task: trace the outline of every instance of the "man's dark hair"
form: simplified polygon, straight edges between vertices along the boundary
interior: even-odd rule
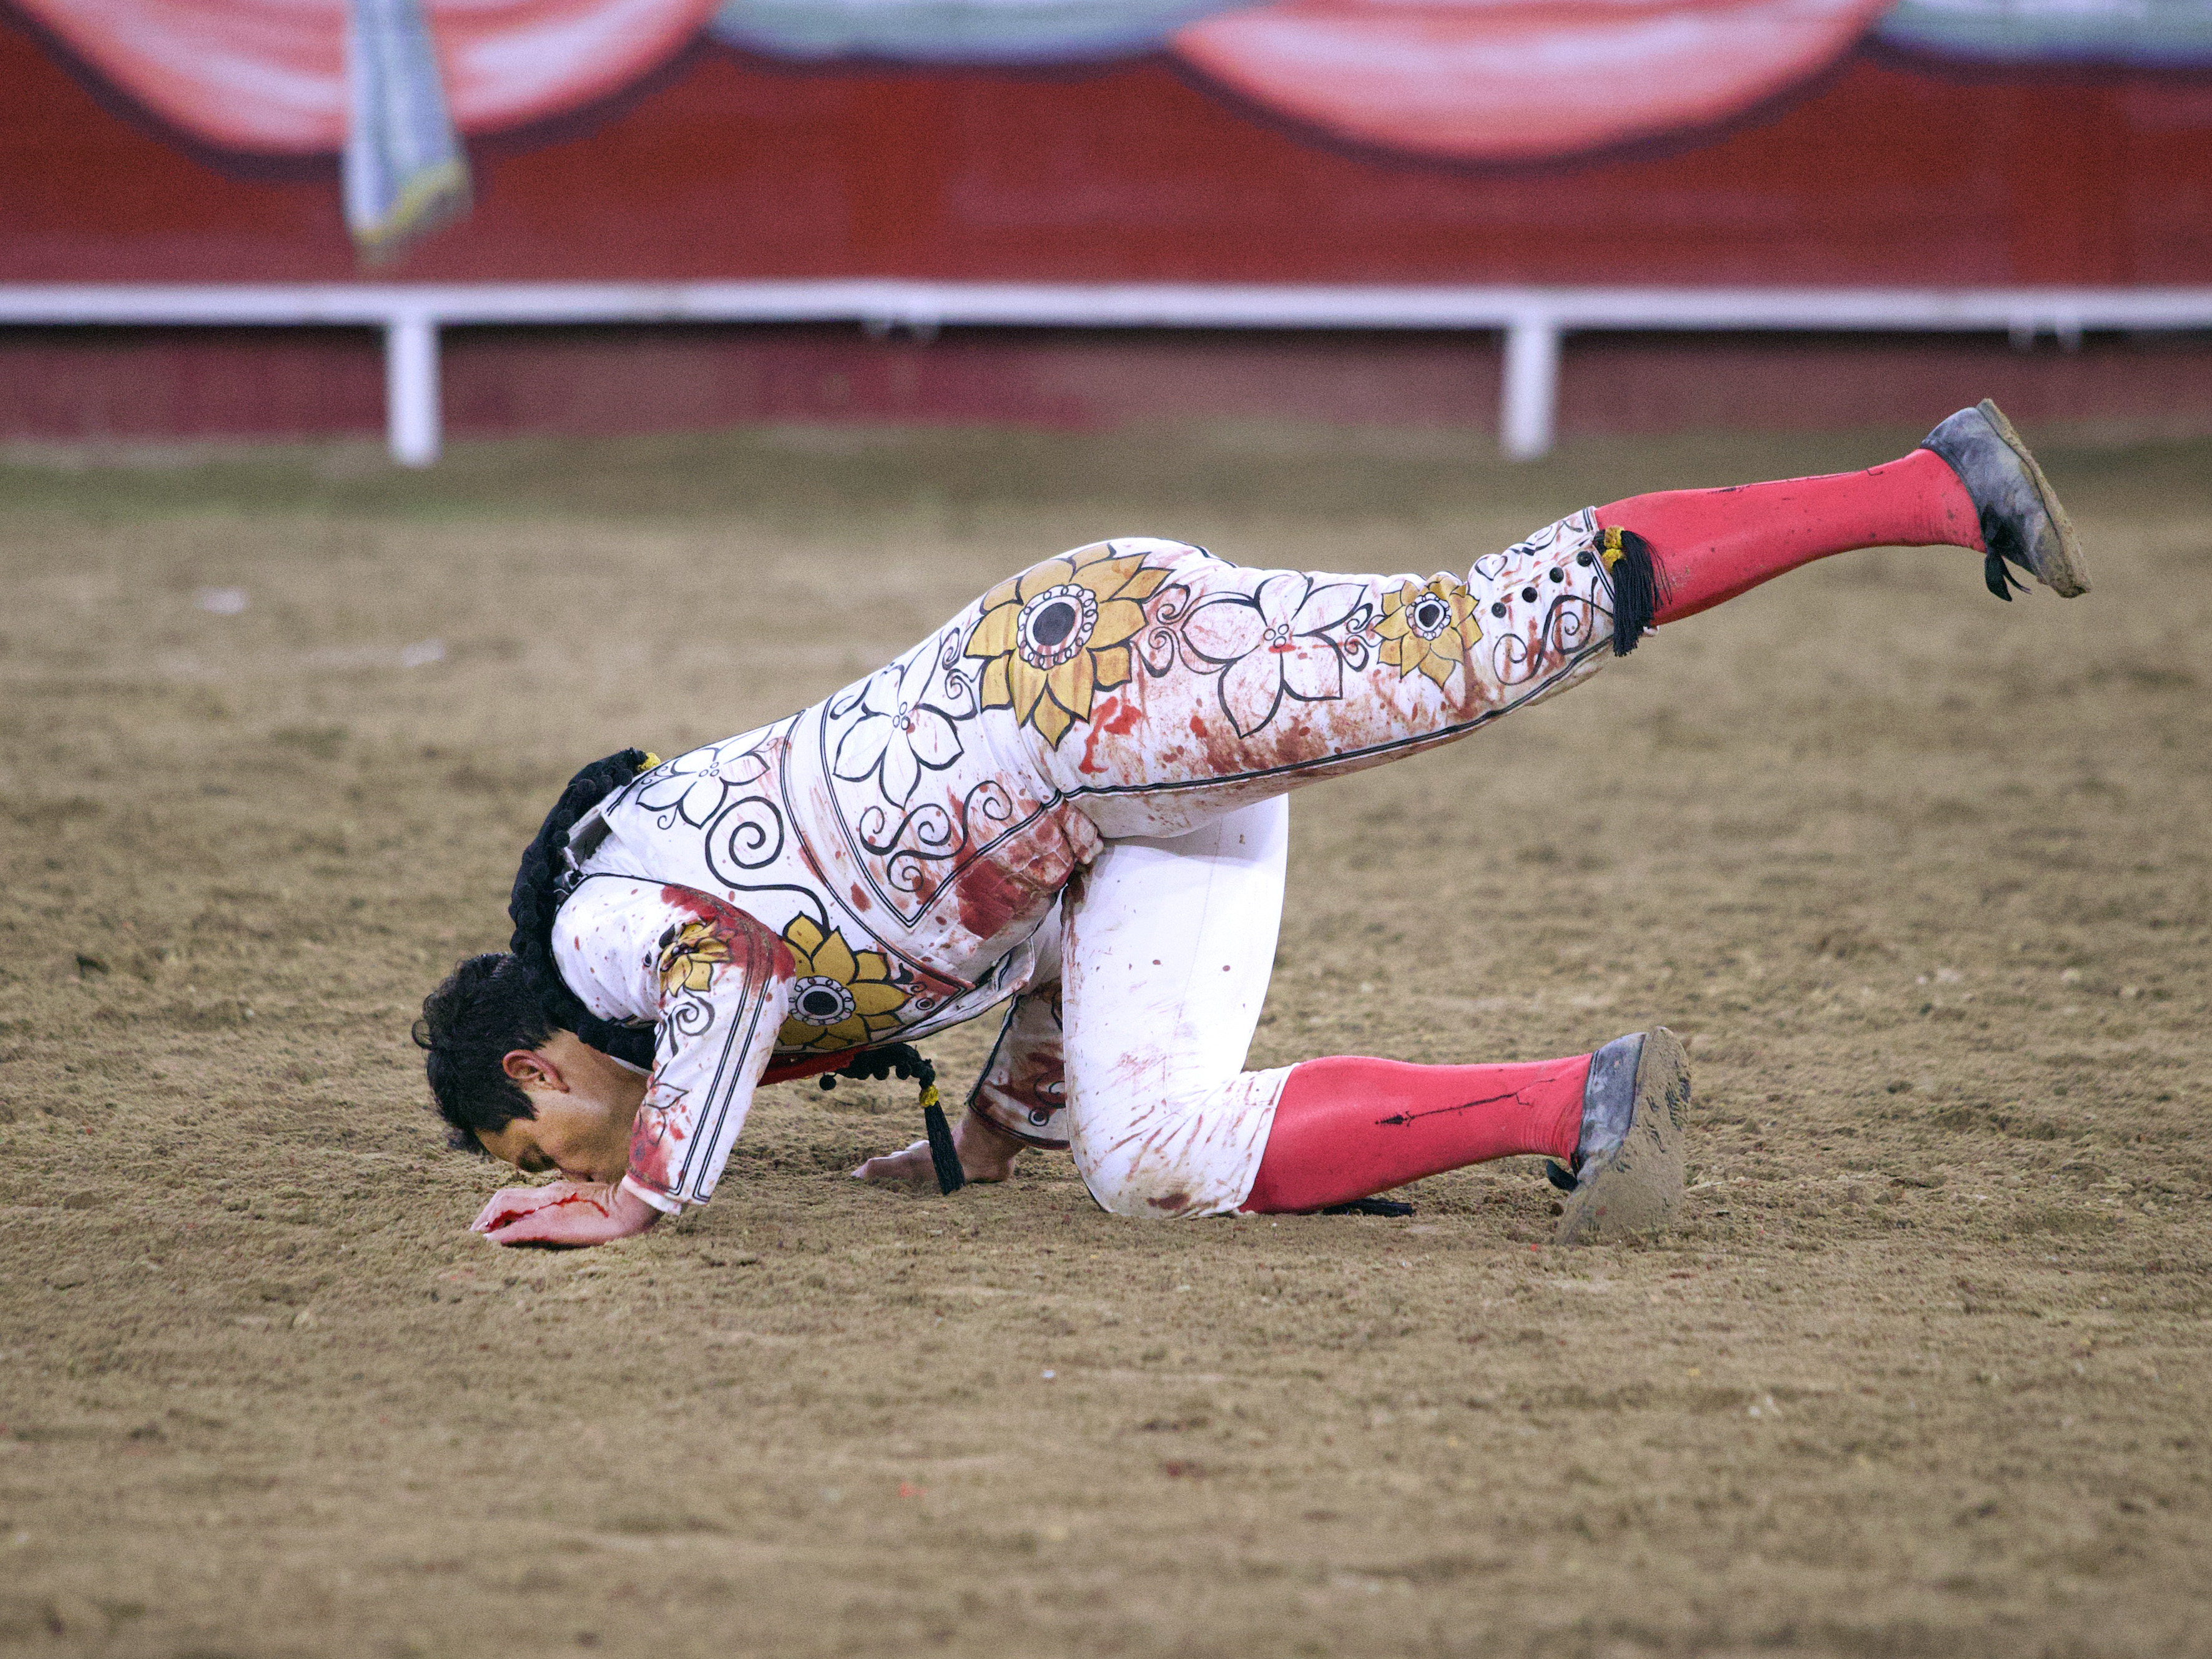
[[[439,1112],[451,1128],[450,1143],[456,1148],[483,1152],[477,1132],[495,1133],[512,1121],[535,1117],[528,1094],[504,1073],[503,1058],[514,1049],[537,1049],[556,1029],[545,1012],[542,988],[526,964],[510,953],[485,953],[465,960],[426,997],[412,1038],[425,1052],[427,1075]]]

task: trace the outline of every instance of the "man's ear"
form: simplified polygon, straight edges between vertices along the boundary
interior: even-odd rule
[[[568,1092],[568,1086],[556,1065],[542,1053],[529,1049],[515,1049],[508,1052],[502,1059],[502,1070],[508,1079],[525,1090],[540,1090],[556,1092]]]

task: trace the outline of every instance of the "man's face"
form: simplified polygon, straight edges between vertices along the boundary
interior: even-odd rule
[[[558,1171],[571,1181],[612,1183],[626,1172],[631,1127],[644,1092],[645,1078],[580,1042],[571,1032],[557,1031],[536,1050],[518,1051],[507,1056],[506,1072],[529,1096],[536,1115],[512,1120],[495,1131],[479,1131],[477,1138],[489,1153],[528,1174]]]

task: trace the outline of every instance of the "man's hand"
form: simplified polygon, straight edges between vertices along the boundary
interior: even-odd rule
[[[506,1188],[493,1196],[471,1224],[471,1229],[499,1244],[570,1248],[596,1245],[643,1232],[660,1219],[661,1212],[617,1185],[559,1181],[543,1186]]]
[[[972,1182],[997,1182],[1007,1179],[1014,1159],[1024,1150],[1025,1144],[970,1110],[953,1127],[953,1140],[967,1179]],[[871,1158],[851,1172],[854,1179],[875,1183],[935,1184],[935,1171],[928,1142],[923,1139],[900,1152]]]

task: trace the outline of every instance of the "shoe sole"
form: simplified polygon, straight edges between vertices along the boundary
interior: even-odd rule
[[[1619,1242],[1662,1231],[1680,1209],[1685,1187],[1685,1133],[1691,1098],[1690,1068],[1682,1043],[1665,1027],[1645,1032],[1634,1079],[1635,1097],[1629,1131],[1621,1146],[1565,1199],[1554,1243],[1562,1245]]]
[[[2022,465],[2033,483],[2055,533],[2056,545],[2044,554],[2045,568],[2033,569],[2031,573],[2062,597],[2078,597],[2089,591],[2078,534],[2036,459],[1994,400],[1984,398],[1976,406],[2002,441]]]

